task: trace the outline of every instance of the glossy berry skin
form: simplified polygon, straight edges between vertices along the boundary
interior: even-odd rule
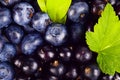
[[[70,28],[70,37],[72,42],[76,43],[80,41],[83,37],[84,33],[84,29],[83,25],[79,23],[74,23],[76,24],[72,24]]]
[[[102,12],[103,11],[106,4],[107,3],[101,0],[94,0],[91,5],[91,13],[94,15],[96,15],[100,16]]]
[[[47,80],[59,80],[59,77],[53,76],[49,76]]]
[[[32,58],[26,58],[23,63],[21,69],[22,67],[22,69],[24,73],[29,75],[34,73],[37,69],[38,67],[38,63]]]
[[[66,28],[66,26],[61,24],[57,24],[53,23],[54,24],[49,25],[47,31],[46,29],[45,38],[46,41],[54,46],[59,46],[63,44],[65,42],[66,42],[68,34]]]
[[[68,47],[60,47],[59,49],[58,47],[59,59],[62,61],[70,61],[72,57],[72,53],[73,54],[71,49]]]
[[[41,33],[44,33],[47,27],[51,22],[49,17],[48,14],[39,12],[38,12],[33,16],[32,21],[32,27],[36,30]]]
[[[45,46],[38,50],[38,55],[43,62],[47,62],[55,59],[57,56],[56,52],[53,46],[47,46],[49,45]]]
[[[90,61],[92,58],[92,52],[86,47],[78,47],[75,52],[75,57],[77,61],[84,62]]]
[[[98,78],[100,75],[100,70],[97,65],[93,64],[91,65],[89,65],[84,68],[84,76],[90,79],[91,80],[98,80]]]
[[[24,76],[26,75],[24,74],[19,74],[19,76],[15,76],[14,80],[31,80],[31,77]]]
[[[118,5],[115,6],[115,10],[117,15],[120,17],[120,3],[119,1]]]
[[[40,34],[38,33],[32,33],[27,35],[26,35],[23,40],[22,42],[21,49],[24,54],[28,55],[33,53],[37,48],[37,47],[42,45],[43,44],[43,40]]]
[[[10,64],[5,62],[1,62],[0,65],[0,80],[13,80],[14,72],[13,68]]]
[[[26,56],[16,56],[14,60],[13,61],[14,65],[18,68],[20,69],[21,68],[23,63],[24,63],[24,59],[26,59]]]
[[[1,3],[5,6],[10,6],[16,3],[22,1],[20,0],[0,0]]]
[[[89,9],[88,4],[85,2],[78,2],[76,3],[75,3],[69,8],[68,13],[68,17],[71,21],[75,22],[79,22],[84,23],[86,19],[87,15],[88,17]]]
[[[119,73],[115,73],[115,75],[113,77],[114,80],[119,80],[120,78],[120,74]]]
[[[66,71],[64,70],[66,70],[64,65],[58,61],[56,60],[52,63],[51,63],[49,71],[50,71],[51,75],[58,76],[62,76]]]
[[[112,78],[114,78],[114,76],[108,75],[103,75],[102,78],[102,80],[112,80],[116,80]],[[118,78],[118,80],[119,80],[119,79]]]
[[[38,67],[38,63],[34,58],[26,56],[27,55],[20,55],[16,57],[15,56],[14,62],[13,62],[15,66],[25,74],[28,75],[30,75],[37,71]]]
[[[10,24],[12,20],[11,15],[11,13],[9,9],[3,7],[3,9],[1,6],[0,11],[0,28],[6,27]]]
[[[101,77],[102,80],[119,80],[120,78],[120,74],[116,72],[114,75],[110,75],[106,74]]]
[[[7,27],[5,32],[7,37],[12,43],[16,44],[20,43],[22,38],[24,34],[23,30],[19,27],[21,26],[15,25],[10,25],[8,28]]]
[[[14,45],[10,43],[5,43],[3,48],[1,52],[0,53],[0,61],[10,61],[17,53],[16,54],[16,49],[15,45]]]
[[[112,5],[116,5],[117,4],[119,0],[105,0],[103,1],[108,2]]]
[[[15,5],[13,9],[13,18],[16,23],[22,26],[29,24],[34,13],[34,8],[31,6],[32,5],[26,2],[22,2],[20,3]]]
[[[72,67],[70,68],[69,68],[65,75],[67,80],[76,79],[78,75],[78,74],[77,70],[78,72],[77,68],[73,67]]]

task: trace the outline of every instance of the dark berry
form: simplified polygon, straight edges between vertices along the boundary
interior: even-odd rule
[[[37,47],[42,45],[43,44],[43,40],[41,36],[39,35],[41,34],[36,33],[32,33],[27,35],[26,35],[23,40],[22,43],[21,48],[23,53],[26,54],[32,54],[37,48]]]
[[[43,69],[41,65],[39,64],[37,71],[35,71],[34,76],[39,79],[41,78],[43,73]]]
[[[92,80],[97,80],[100,75],[100,70],[97,65],[89,65],[85,67],[84,72],[85,77],[87,77]]]
[[[83,25],[79,23],[74,23],[76,24],[72,24],[70,28],[70,32],[71,36],[70,37],[72,41],[72,42],[76,43],[80,41],[82,38],[83,40],[84,30],[84,26]]]
[[[38,67],[38,63],[32,58],[26,58],[23,63],[22,65],[22,69],[25,74],[32,74],[36,71]]]
[[[42,47],[42,48],[38,50],[38,54],[41,60],[45,61],[43,62],[54,60],[57,56],[56,52],[53,46],[46,46]]]
[[[115,73],[115,75],[113,77],[114,80],[119,80],[120,78],[120,74],[119,73]]]
[[[113,77],[115,76],[107,75],[103,75],[102,78],[102,80],[113,80]]]
[[[16,67],[22,71],[27,75],[31,75],[31,74],[35,73],[40,66],[38,66],[38,63],[34,58],[23,55],[21,56],[17,56],[14,60],[14,64]]]
[[[24,34],[23,30],[19,27],[21,26],[15,25],[10,25],[8,28],[7,27],[5,32],[8,38],[12,43],[16,44],[20,43],[21,40]]]
[[[105,2],[109,2],[110,4],[115,5],[117,4],[118,0],[104,0]]]
[[[48,14],[39,12],[38,12],[33,16],[32,21],[32,27],[36,30],[41,33],[44,33],[47,27],[51,22],[49,17]]]
[[[24,73],[15,74],[18,75],[14,77],[14,80],[31,80],[31,77],[30,76],[26,76]]]
[[[13,9],[13,18],[16,23],[22,26],[29,24],[34,13],[34,8],[31,6],[32,5],[26,2],[22,2],[20,3],[15,5]]]
[[[13,80],[14,75],[14,71],[12,66],[8,63],[4,62],[3,62],[1,63],[0,64],[0,80]]]
[[[85,2],[76,2],[78,3],[74,3],[69,9],[68,13],[68,17],[71,21],[75,22],[79,22],[84,23],[88,15],[89,11],[89,7],[87,3]]]
[[[52,62],[49,70],[52,75],[57,76],[62,76],[65,72],[65,66],[61,63],[59,61],[55,60],[53,63]]]
[[[29,58],[25,55],[17,55],[13,60],[13,64],[18,68],[20,69],[22,67],[25,60],[26,59],[27,59]]]
[[[106,4],[104,1],[100,0],[94,0],[91,5],[91,13],[94,15],[101,15],[102,11],[103,11]]]
[[[51,44],[55,46],[59,46],[66,42],[68,33],[67,34],[66,26],[61,24],[56,24],[52,23],[54,24],[49,25],[45,35],[45,40]]]
[[[75,57],[77,61],[86,62],[91,60],[92,58],[92,53],[88,48],[84,47],[78,47],[75,52]]]
[[[54,76],[50,76],[49,75],[48,80],[59,80],[59,77]]]
[[[70,79],[76,79],[78,75],[78,74],[77,70],[78,72],[77,68],[73,67],[69,68],[65,75],[66,75],[67,79],[70,80],[68,79],[72,80]]]
[[[11,13],[9,9],[5,8],[2,8],[1,6],[0,11],[0,28],[6,27],[12,22]]]
[[[115,7],[116,14],[119,16],[120,16],[120,1]]]
[[[68,47],[60,47],[59,49],[58,47],[59,59],[62,61],[70,61],[73,53],[72,54],[72,50]]]

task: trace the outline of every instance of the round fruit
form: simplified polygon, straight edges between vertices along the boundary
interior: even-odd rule
[[[51,44],[55,46],[59,46],[64,44],[67,40],[67,36],[68,34],[66,28],[66,26],[61,24],[57,24],[53,23],[54,24],[49,25],[45,35],[45,40]]]

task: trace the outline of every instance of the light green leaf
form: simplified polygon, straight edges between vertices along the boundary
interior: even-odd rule
[[[66,14],[65,17],[63,17],[60,21],[59,19],[58,23],[62,23],[65,24],[67,16]]]
[[[116,72],[120,72],[120,56],[115,55],[113,52],[113,54],[109,53],[111,54],[105,53],[100,53],[99,55],[98,53],[97,61],[101,70],[102,70],[102,72],[106,73],[104,74],[114,75],[116,70],[118,71]],[[119,61],[118,62],[118,60],[119,60]]]
[[[38,4],[40,7],[40,8],[43,12],[47,12],[46,5],[46,0],[37,0]]]
[[[112,75],[116,72],[120,72],[120,22],[118,16],[116,16],[116,14],[112,6],[110,5],[112,4],[107,3],[107,4],[99,19],[97,24],[94,27],[94,32],[88,32],[87,30],[86,35],[86,41],[88,45],[91,50],[98,53],[97,61],[100,67],[100,68],[104,73]]]
[[[46,2],[47,12],[53,22],[58,22],[59,23],[60,22],[60,24],[62,19],[64,20],[64,24],[66,20],[66,18],[64,18],[66,15],[68,10],[71,3],[71,0],[47,0],[47,2]],[[64,19],[63,18],[64,18]],[[63,21],[62,21],[63,22]]]

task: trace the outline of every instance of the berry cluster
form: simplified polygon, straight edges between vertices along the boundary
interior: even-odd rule
[[[94,26],[101,14],[107,2],[111,3],[115,10],[117,15],[120,17],[120,1],[118,0],[73,0],[67,13],[67,19],[65,24],[56,23],[51,20],[48,14],[41,11],[38,5],[37,0],[0,0],[0,80],[120,80],[120,74],[118,73],[117,73],[113,76],[107,75],[101,72],[101,71],[96,61],[97,54],[89,50],[85,40],[85,32],[89,30],[92,31]]]

